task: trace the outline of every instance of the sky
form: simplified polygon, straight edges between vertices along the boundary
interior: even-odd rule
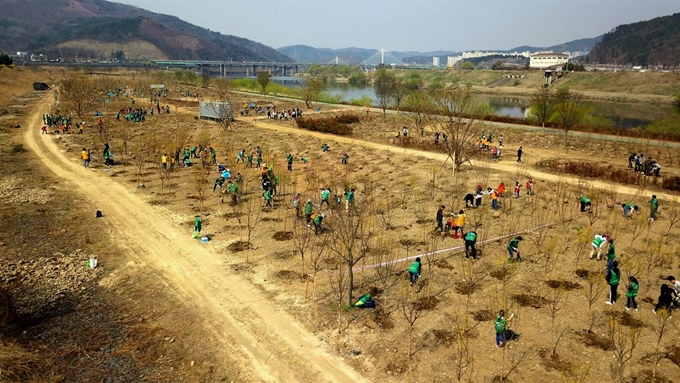
[[[408,0],[261,0],[257,1],[231,0],[112,0],[119,3],[130,4],[153,12],[173,15],[193,24],[226,34],[247,38],[275,48],[300,44],[320,48],[336,49],[354,47],[392,51],[431,51],[506,50],[521,46],[547,47],[582,38],[596,37],[621,24],[626,24],[680,12],[680,0]]]

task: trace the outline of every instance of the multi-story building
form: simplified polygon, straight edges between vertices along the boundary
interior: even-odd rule
[[[558,66],[562,66],[568,62],[569,55],[561,53],[547,52],[537,53],[530,56],[530,68],[546,68]]]

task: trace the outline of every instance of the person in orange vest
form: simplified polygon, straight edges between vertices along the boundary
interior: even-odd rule
[[[503,197],[503,193],[505,192],[505,187],[504,182],[501,182],[497,188],[498,194],[499,197]]]

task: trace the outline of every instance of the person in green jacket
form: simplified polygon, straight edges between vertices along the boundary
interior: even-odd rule
[[[626,295],[627,297],[627,301],[625,309],[629,311],[631,304],[632,304],[635,311],[638,311],[636,300],[637,294],[638,294],[639,284],[637,280],[634,276],[629,276],[629,283]]]
[[[247,163],[246,167],[253,167],[253,155],[251,154],[250,153],[247,157]]]
[[[289,153],[287,157],[287,169],[288,171],[292,171],[293,158],[292,154]]]
[[[308,199],[304,206],[304,212],[306,220],[307,227],[311,227],[311,217],[313,210],[314,206],[310,199]]]
[[[217,178],[214,183],[213,193],[215,192],[217,187],[219,187],[222,192],[222,187],[225,180],[224,178],[220,177],[221,178]]]
[[[622,206],[625,219],[626,218],[631,218],[635,212],[639,210],[638,206],[636,206],[631,203],[624,203],[620,206]]]
[[[465,258],[469,258],[471,255],[474,260],[478,259],[477,258],[476,244],[477,234],[475,231],[469,231],[464,235],[465,245],[465,251],[466,253]]]
[[[408,273],[409,271],[410,283],[411,285],[415,284],[419,278],[420,277],[422,268],[421,261],[420,257],[417,257],[415,261],[413,262],[409,268]]]
[[[519,242],[523,240],[522,236],[518,236],[510,241],[507,246],[507,251],[508,249],[509,256],[508,260],[511,261],[513,260],[513,255],[517,254],[516,255],[517,261],[522,261],[519,250],[518,251]]]
[[[592,205],[592,204],[591,200],[584,196],[583,196],[580,201],[580,211],[582,212],[586,212]]]
[[[610,296],[609,300],[604,303],[611,305],[615,304],[617,299],[617,290],[620,280],[620,271],[618,267],[618,261],[614,261],[611,268],[607,274],[606,277],[607,282],[610,286]]]
[[[360,297],[358,301],[354,304],[355,307],[364,308],[371,308],[375,307],[375,302],[372,298],[370,294],[365,294],[364,296]]]
[[[346,210],[349,210],[351,204],[352,205],[354,202],[354,195],[355,189],[351,189],[346,191],[345,192]]]
[[[609,238],[608,241],[609,244],[607,254],[607,272],[609,272],[616,257],[616,251],[614,243],[614,240],[611,238]]]
[[[238,184],[233,182],[230,180],[228,183],[227,192],[231,197],[232,204],[235,205],[237,204],[238,196],[237,198],[238,190]],[[223,203],[223,198],[224,194],[222,197],[222,201]]]
[[[194,230],[196,233],[200,233],[202,228],[202,220],[200,216],[201,215],[196,215],[195,218],[194,226]]]
[[[321,234],[323,231],[322,224],[324,217],[325,219],[325,214],[318,214],[314,217],[313,221],[315,228],[315,234]]]
[[[320,207],[322,207],[325,202],[327,206],[331,206],[329,205],[330,189],[326,187],[326,188],[323,189],[321,193],[321,198]]]
[[[505,342],[505,336],[507,328],[507,322],[513,319],[514,315],[515,314],[511,314],[510,318],[505,319],[504,314],[505,316],[504,310],[500,310],[499,314],[496,317],[494,323],[496,338],[496,347],[503,347]]]
[[[264,198],[266,202],[265,207],[272,207],[271,200],[272,202],[272,193],[271,188],[268,188],[268,189],[264,191]]]
[[[658,210],[659,204],[659,202],[656,195],[652,195],[652,199],[649,201],[650,211],[650,218],[649,216],[650,221],[652,221],[656,220],[656,215]]]

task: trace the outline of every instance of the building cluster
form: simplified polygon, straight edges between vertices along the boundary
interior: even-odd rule
[[[558,53],[554,52],[540,52],[530,53],[529,51],[517,52],[480,51],[462,52],[461,54],[453,56],[447,56],[446,67],[452,67],[461,61],[467,59],[494,56],[519,57],[529,58],[530,62],[529,66],[532,68],[547,68],[561,66],[567,63],[569,59],[584,55],[588,53],[583,51],[567,52]],[[440,64],[440,58],[435,56],[433,59],[433,66],[438,67]]]
[[[48,61],[47,55],[41,54],[29,54],[26,52],[16,52],[16,54],[7,54],[15,63],[21,63],[29,61],[32,62],[44,62]]]

